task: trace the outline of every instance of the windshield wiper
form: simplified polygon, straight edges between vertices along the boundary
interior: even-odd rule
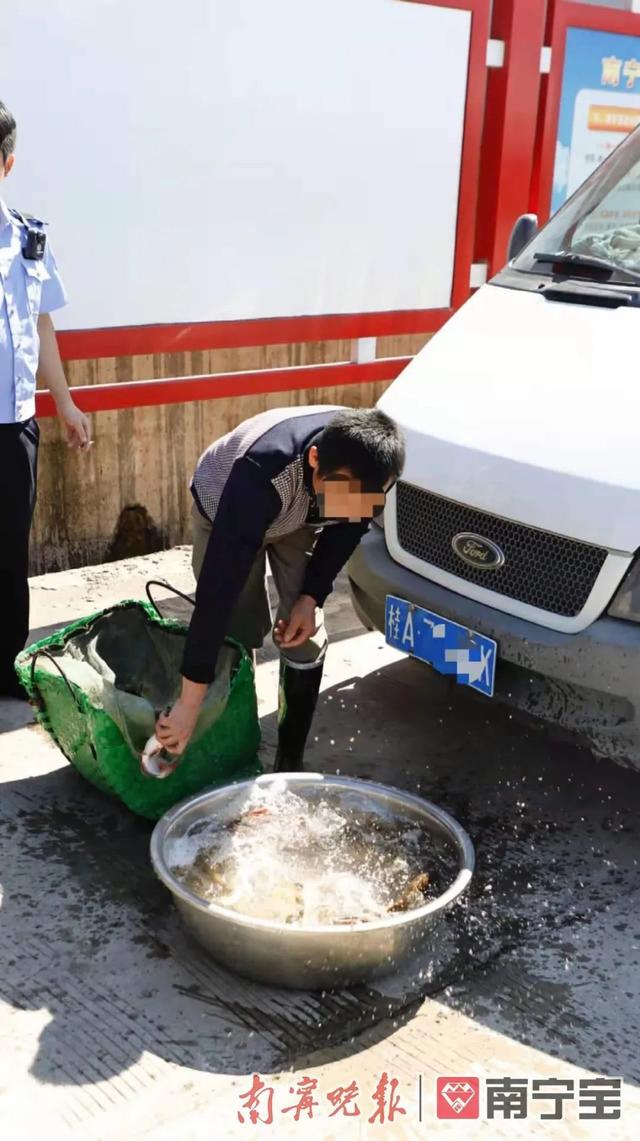
[[[609,272],[610,277],[614,274],[623,276],[624,280],[640,283],[640,273],[620,266],[594,255],[590,255],[567,251],[559,251],[555,252],[537,252],[533,254],[534,261],[549,264],[581,269],[591,269]]]

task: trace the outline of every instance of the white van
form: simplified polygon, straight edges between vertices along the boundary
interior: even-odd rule
[[[399,423],[407,436],[407,463],[403,478],[389,498],[382,527],[373,526],[348,567],[355,607],[366,626],[386,631],[387,641],[479,691],[583,735],[595,752],[640,764],[640,402],[640,128],[630,135],[539,233],[528,215],[514,229],[509,265],[471,299],[428,344],[386,392],[379,406]]]

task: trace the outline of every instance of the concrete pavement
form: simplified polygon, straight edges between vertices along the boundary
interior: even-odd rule
[[[468,899],[450,915],[446,965],[429,980],[413,970],[371,986],[329,995],[279,991],[239,980],[210,962],[186,937],[168,896],[152,875],[147,853],[150,828],[83,783],[19,704],[0,703],[0,998],[0,1137],[15,1141],[34,1136],[89,1141],[203,1141],[215,1135],[314,1136],[324,1138],[421,1137],[435,1130],[460,1136],[633,1137],[640,1127],[640,974],[639,876],[640,776],[559,740],[539,727],[518,723],[498,706],[468,693],[386,648],[380,636],[362,632],[341,589],[327,611],[333,641],[307,766],[326,772],[341,771],[419,791],[452,812],[468,829],[477,847],[478,868]],[[530,1079],[558,1079],[624,1078],[622,1118],[594,1124],[577,1118],[577,1102],[566,1103],[564,1121],[540,1120],[553,1105],[530,1100],[526,1117],[486,1119],[484,1086],[478,1121],[448,1123],[435,1119],[435,1081],[445,1075]],[[140,597],[147,578],[166,578],[182,589],[193,589],[186,548],[141,559],[43,577],[33,582],[33,630],[41,631],[127,597]],[[274,743],[277,660],[268,647],[257,670],[266,764]],[[273,1126],[237,1120],[254,1071],[274,1090]],[[377,1106],[371,1095],[384,1072],[397,1081],[404,1114],[369,1124]],[[304,1075],[318,1081],[313,1120],[281,1112],[297,1100],[290,1091]],[[358,1083],[360,1116],[331,1116],[326,1094],[353,1081]]]

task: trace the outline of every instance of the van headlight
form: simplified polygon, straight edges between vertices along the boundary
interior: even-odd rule
[[[613,600],[608,612],[610,616],[630,621],[640,622],[640,557],[633,564],[623,580]]]

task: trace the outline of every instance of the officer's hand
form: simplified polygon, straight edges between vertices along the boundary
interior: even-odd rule
[[[311,596],[302,595],[293,606],[288,622],[281,619],[276,625],[274,633],[275,642],[284,650],[295,648],[304,644],[317,632],[316,613],[317,603]]]
[[[168,753],[180,756],[185,751],[197,723],[199,711],[199,706],[190,705],[179,699],[169,714],[163,714],[158,718],[155,735],[157,739]]]
[[[64,426],[69,447],[85,452],[92,444],[89,418],[70,400],[59,412],[60,418]]]

